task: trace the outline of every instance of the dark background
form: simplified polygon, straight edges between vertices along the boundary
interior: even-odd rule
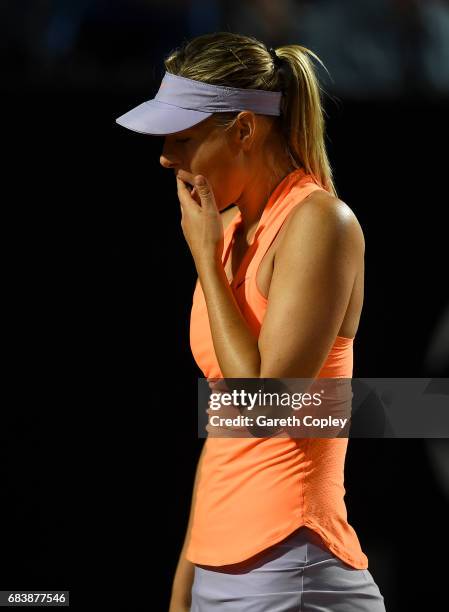
[[[0,518],[3,528],[0,589],[70,589],[72,607],[83,610],[94,597],[102,608],[167,610],[170,585],[187,522],[195,464],[203,442],[196,435],[196,390],[198,371],[189,349],[189,317],[196,272],[180,226],[180,215],[173,176],[158,164],[163,139],[135,134],[115,125],[115,118],[156,93],[163,71],[163,57],[184,39],[213,30],[229,30],[259,36],[267,45],[304,44],[318,53],[335,79],[325,81],[329,152],[340,198],[352,208],[363,227],[366,243],[365,305],[355,345],[354,377],[422,377],[447,375],[447,351],[441,354],[441,322],[448,311],[447,148],[448,56],[442,32],[449,19],[447,2],[278,2],[276,10],[270,2],[43,2],[3,3],[0,16],[3,118],[4,241],[5,359],[0,455]],[[447,440],[393,439],[350,440],[345,481],[348,514],[390,612],[431,606],[443,596],[448,484]],[[177,417],[167,429],[167,412]]]

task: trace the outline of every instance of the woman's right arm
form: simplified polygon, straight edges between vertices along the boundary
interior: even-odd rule
[[[202,461],[204,453],[204,443],[200,454],[196,470],[193,488],[191,505],[189,519],[183,546],[179,558],[173,581],[169,610],[169,612],[189,612],[191,604],[191,592],[194,576],[194,564],[185,558],[185,554],[189,541],[197,488]]]

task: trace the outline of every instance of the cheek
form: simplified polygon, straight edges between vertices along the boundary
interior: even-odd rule
[[[201,172],[205,174],[208,173],[210,174],[220,168],[228,167],[230,163],[228,152],[220,142],[204,143],[204,144],[197,148],[191,160],[192,171],[197,173]]]
[[[242,170],[237,162],[236,158],[232,156],[226,146],[221,143],[214,144],[208,147],[198,149],[191,161],[191,172],[194,174],[204,174],[208,179],[213,189],[217,204],[220,210],[237,201],[241,193],[242,176]]]
[[[229,205],[234,204],[239,200],[242,192],[242,185],[235,173],[227,173],[221,170],[214,174],[210,180],[214,193],[218,209],[221,211],[228,207]]]

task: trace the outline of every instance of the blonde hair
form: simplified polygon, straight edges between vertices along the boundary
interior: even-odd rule
[[[337,196],[331,167],[326,150],[324,113],[320,85],[311,58],[315,59],[325,68],[324,64],[311,50],[299,45],[286,45],[275,50],[279,59],[275,62],[264,44],[252,37],[228,32],[217,32],[196,37],[170,52],[164,61],[166,71],[176,75],[212,84],[248,89],[262,89],[272,91],[283,91],[281,106],[281,116],[276,118],[286,151],[294,168],[302,168],[312,175],[321,186],[333,195]],[[239,113],[215,113],[215,119],[219,125],[229,126]]]

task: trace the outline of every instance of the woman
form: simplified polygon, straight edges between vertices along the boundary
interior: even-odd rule
[[[199,274],[192,305],[190,338],[193,355],[211,385],[223,378],[351,378],[353,344],[363,304],[364,240],[360,225],[350,208],[337,197],[326,152],[320,92],[311,57],[318,59],[311,51],[294,44],[273,51],[251,37],[223,32],[199,36],[172,52],[165,61],[166,73],[156,96],[120,117],[116,122],[134,131],[165,136],[160,163],[175,172],[183,232]],[[348,438],[226,437],[208,435],[197,468],[188,528],[173,583],[170,612],[248,611],[269,612],[305,611],[380,612],[386,609],[354,530],[348,523],[344,501],[344,462]]]

